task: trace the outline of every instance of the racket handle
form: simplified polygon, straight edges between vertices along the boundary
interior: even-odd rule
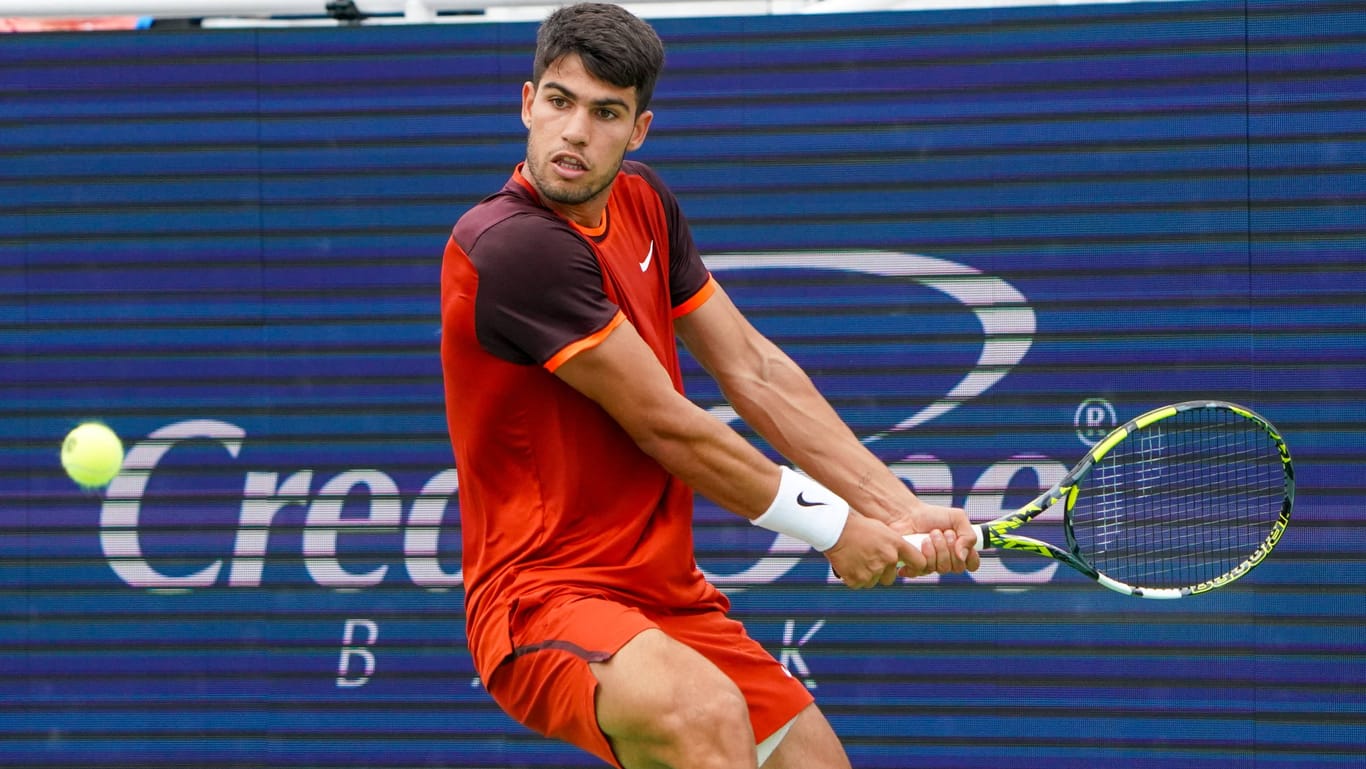
[[[985,525],[975,525],[977,537],[974,546],[974,550],[981,551],[986,548],[987,539],[987,529]],[[919,548],[929,535],[922,533],[913,533],[904,535],[904,539],[915,547]]]

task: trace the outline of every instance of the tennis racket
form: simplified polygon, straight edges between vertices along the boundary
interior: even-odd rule
[[[1248,408],[1221,401],[1190,401],[1149,411],[1115,430],[1099,443],[1058,483],[1019,510],[978,527],[977,548],[1027,551],[1062,562],[1120,594],[1168,600],[1203,593],[1226,585],[1246,574],[1268,555],[1281,538],[1289,522],[1294,498],[1294,471],[1288,448],[1275,426]],[[1063,503],[1063,524],[1068,548],[1011,533],[1059,502]],[[905,538],[917,547],[927,535],[910,534]]]

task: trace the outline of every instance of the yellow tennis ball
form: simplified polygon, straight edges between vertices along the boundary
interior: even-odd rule
[[[84,488],[96,488],[105,486],[119,473],[124,457],[123,445],[117,435],[105,425],[91,422],[79,425],[66,436],[61,449],[61,462],[70,478]]]

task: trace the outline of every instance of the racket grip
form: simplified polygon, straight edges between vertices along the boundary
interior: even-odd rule
[[[980,524],[974,526],[977,535],[973,550],[981,551],[987,547],[987,529],[985,525]],[[920,533],[904,534],[904,539],[917,548],[928,538],[928,534]]]

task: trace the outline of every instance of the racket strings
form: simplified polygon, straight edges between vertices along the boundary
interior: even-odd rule
[[[1081,486],[1071,517],[1071,531],[1078,554],[1111,578],[1138,587],[1186,587],[1217,578],[1241,565],[1261,544],[1280,511],[1286,486],[1277,444],[1260,425],[1224,408],[1195,408],[1158,421],[1128,436],[1097,462]]]

